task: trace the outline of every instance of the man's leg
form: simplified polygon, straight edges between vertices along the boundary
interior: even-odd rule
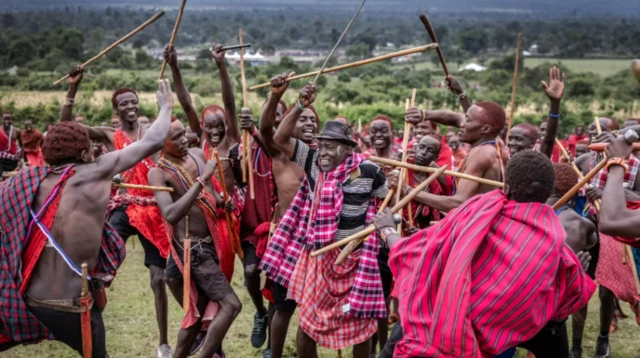
[[[601,285],[599,287],[599,295],[601,304],[600,311],[600,333],[597,339],[595,358],[607,358],[610,356],[609,331],[615,309],[615,296],[612,291]]]
[[[260,271],[258,268],[259,260],[256,254],[256,250],[254,246],[247,242],[243,242],[242,247],[244,254],[244,274],[246,286],[248,292],[256,309],[256,313],[254,316],[254,323],[251,338],[251,343],[254,348],[259,348],[263,346],[267,338],[268,322],[268,311],[265,307],[260,286],[261,281],[260,276]]]
[[[295,311],[296,305],[294,301],[286,299],[287,293],[287,289],[279,284],[272,282],[275,312],[270,325],[271,341],[271,354],[273,358],[282,358],[285,343],[289,325],[292,316]]]
[[[579,318],[574,315],[572,317],[572,337],[571,358],[580,358],[582,354],[582,341],[583,333],[586,322],[588,311],[588,305],[583,308],[578,312]]]
[[[372,349],[371,338],[363,342],[355,345],[353,347],[353,358],[369,358],[371,355]]]
[[[195,324],[185,329],[180,329],[178,336],[177,341],[173,355],[174,358],[185,358],[189,356],[191,347],[202,327],[202,321],[198,320]],[[207,297],[198,289],[198,301],[196,306],[201,317],[203,316],[207,305],[209,301]]]
[[[519,345],[517,347],[525,348],[539,358],[565,358],[569,357],[569,348],[566,324],[566,322],[550,322],[535,336],[530,340]]]
[[[391,330],[390,336],[386,344],[381,351],[379,358],[393,358],[395,347],[398,342],[402,340],[403,334],[402,328],[400,322],[394,324]]]
[[[303,357],[316,358],[318,357],[317,352],[317,345],[315,341],[309,337],[299,326],[298,329],[296,339],[297,357]],[[369,358],[367,354],[367,356],[362,358]],[[369,343],[369,341],[366,342]]]

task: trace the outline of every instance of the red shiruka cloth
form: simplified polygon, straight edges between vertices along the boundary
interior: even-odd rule
[[[164,221],[161,213],[157,206],[141,206],[134,204],[129,204],[126,210],[126,213],[132,226],[136,228],[144,237],[157,247],[162,257],[167,258],[170,250],[170,244],[165,231],[157,229],[164,225]],[[148,185],[148,173],[151,168],[155,166],[153,162],[148,157],[143,160],[132,168],[122,174],[123,182],[126,183],[142,185]],[[119,127],[114,134],[114,146],[116,150],[120,150],[134,142]],[[130,189],[126,189],[131,196],[153,197],[153,192],[148,190]]]
[[[437,160],[436,161],[439,167],[447,166],[447,170],[453,170],[454,164],[452,159],[453,155],[452,149],[445,143],[443,138],[443,142],[441,144],[441,149]],[[443,195],[449,196],[453,195],[453,191],[454,183],[453,177],[447,175],[445,176],[446,184],[443,188]]]
[[[9,154],[13,154],[17,153],[18,148],[17,141],[13,140],[10,139],[9,134],[6,133],[2,127],[0,127],[0,150],[1,152],[5,152]]]
[[[21,133],[21,138],[24,152],[29,166],[41,166],[45,165],[45,163],[41,148],[43,141],[43,137],[42,133],[35,129],[30,131],[24,130]]]
[[[397,242],[391,249],[389,264],[396,279],[401,321],[405,337],[397,344],[394,357],[490,357],[530,339],[550,321],[562,319],[584,307],[595,291],[596,285],[584,272],[577,257],[564,243],[565,233],[558,218],[548,205],[537,203],[520,203],[509,201],[502,191],[496,190],[486,194],[475,196],[445,217],[438,225]]]

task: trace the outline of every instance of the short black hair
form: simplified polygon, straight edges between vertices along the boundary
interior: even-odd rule
[[[527,150],[516,154],[510,160],[506,168],[506,177],[505,183],[508,187],[508,194],[511,199],[521,203],[532,202],[537,202],[542,203],[546,202],[554,190],[555,182],[555,172],[551,162],[544,154],[531,150]]]

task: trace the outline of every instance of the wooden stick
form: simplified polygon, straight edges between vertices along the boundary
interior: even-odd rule
[[[189,219],[188,214],[185,218],[186,235],[183,244],[183,310],[186,315],[189,311],[190,303],[191,274],[191,254],[191,241],[189,237]]]
[[[410,226],[414,226],[412,208],[411,204],[407,206],[408,219]],[[417,93],[417,89],[415,87],[412,92],[411,102],[410,103],[410,107],[415,107],[416,97]],[[409,174],[408,170],[405,169],[405,179],[408,183],[409,177],[408,179]],[[411,133],[411,126],[407,126],[409,127],[407,128]],[[406,155],[404,159],[403,161],[406,162]],[[406,154],[406,150],[405,152],[402,154]]]
[[[249,184],[250,198],[255,201],[254,171],[253,169],[252,144],[252,137],[249,132],[245,130],[246,136],[246,149],[245,149],[248,180]],[[243,108],[241,112],[250,114],[250,108]]]
[[[421,14],[420,19],[429,35],[433,43],[439,44],[437,37],[430,23],[430,22],[425,14]],[[437,46],[436,50],[441,64],[446,77],[449,73],[441,48]]]
[[[352,251],[370,237],[368,235],[366,238],[362,238],[351,242],[341,251],[338,257],[335,262],[335,265],[341,265]],[[380,207],[377,213],[382,213],[388,205],[393,196],[394,192],[392,188],[388,193]]]
[[[522,35],[523,34],[519,33],[517,43],[517,50],[516,55],[514,72],[512,88],[510,115],[508,121],[508,126],[506,135],[505,139],[505,143],[508,143],[511,128],[513,123],[513,119],[516,103],[515,104],[516,99],[517,87],[519,67],[519,60],[521,51],[522,39]]]
[[[225,46],[221,48],[221,51],[225,51],[239,49],[250,48],[252,45],[249,43],[245,44],[242,44]]]
[[[362,2],[354,15],[341,35],[325,60],[320,70],[317,74],[313,81],[314,85],[326,67],[328,62],[333,55],[335,51],[348,31],[359,14],[367,0],[362,0]]]
[[[400,57],[431,50],[439,48],[437,44],[429,44],[423,46],[391,53],[368,59],[357,61],[352,63],[346,64],[324,69],[321,73],[329,73],[357,67],[394,58]],[[285,78],[286,83],[291,81],[315,76],[321,71],[315,71],[307,73],[293,76]],[[252,91],[262,88],[268,87],[272,84],[269,82],[268,82],[250,87],[249,90]]]
[[[560,148],[564,157],[567,158],[572,168],[576,173],[581,180],[584,177],[581,171],[571,159],[571,158],[566,150],[560,141],[556,137],[556,143]],[[599,211],[600,213],[600,205],[601,201],[596,199],[593,203],[594,207],[598,213]]]
[[[391,165],[389,166],[401,167],[409,169],[416,171],[428,173],[434,173],[438,171],[438,169],[410,164],[394,160],[372,156],[368,159],[377,163]],[[500,182],[477,177],[453,171],[445,170],[443,174],[447,175],[477,182],[483,184],[494,186],[500,188],[504,187],[504,184]]]
[[[415,196],[419,194],[439,176],[445,172],[446,166],[438,169],[435,174],[428,178],[414,189],[391,209],[392,213],[396,213],[411,202]],[[374,225],[369,225],[367,228],[353,235],[315,251],[310,254],[311,257],[315,257],[334,249],[345,245],[352,241],[365,237],[374,232],[376,229]]]
[[[607,143],[596,143],[588,146],[589,151],[602,152],[606,149]],[[633,143],[632,148],[634,152],[640,150],[640,143]]]
[[[243,183],[247,183],[247,179],[250,174],[248,172],[250,168],[250,163],[248,160],[248,148],[249,134],[246,130],[242,130],[242,161],[241,165],[242,167],[242,171]],[[241,81],[242,89],[243,107],[242,112],[244,112],[246,106],[247,100],[246,80],[245,75],[244,56],[244,52],[242,47],[239,52],[240,58],[240,63]],[[241,27],[239,30],[239,44],[242,45],[243,43],[243,31]]]
[[[169,45],[171,48],[174,45],[181,22],[187,0],[182,0],[182,1],[176,21],[174,27],[170,40]],[[162,80],[164,76],[165,69],[167,64],[166,60],[164,60],[161,69],[159,77],[159,80]]]
[[[4,172],[2,173],[2,177],[5,178],[11,177],[17,174],[19,172],[17,171],[11,171],[9,172]]]
[[[120,183],[112,183],[112,187],[131,189],[146,190],[155,191],[159,191],[174,192],[173,188],[169,187],[156,186],[140,185],[136,184]]]
[[[404,130],[403,143],[402,148],[403,152],[402,157],[402,162],[406,163],[408,144],[410,137],[411,127],[411,123],[405,121]],[[399,202],[401,198],[402,188],[404,184],[405,177],[407,174],[406,168],[402,168],[400,172],[398,184],[399,189],[396,194],[396,202]],[[407,111],[411,107],[411,103],[410,99],[406,99],[406,104],[405,106]],[[400,232],[402,231],[402,223],[397,224],[397,231]]]
[[[91,300],[89,296],[88,279],[88,266],[86,262],[81,263],[82,279],[82,286],[81,291],[80,306],[86,310],[81,313],[81,330],[82,336],[83,358],[92,358],[92,345],[91,314],[90,307]]]
[[[139,32],[157,20],[165,14],[164,11],[161,11],[155,15],[137,28],[132,31],[128,34],[121,38],[92,58],[81,65],[80,67],[84,69],[85,68],[92,63],[103,56],[107,53]],[[69,75],[67,75],[52,84],[57,85],[69,77]]]
[[[575,194],[595,176],[607,163],[608,159],[606,157],[601,161],[570,190],[557,202],[553,205],[553,209],[556,210],[563,206],[565,203],[575,196]]]
[[[237,221],[237,219],[233,213],[225,212],[225,217],[228,229],[230,245],[241,259],[243,259],[243,253],[240,246],[240,240],[235,231],[234,230],[234,225]],[[224,172],[221,165],[221,161],[218,153],[216,147],[213,150],[213,155],[215,158],[217,164],[217,168],[220,179],[220,183],[222,188],[223,199],[225,203],[229,200],[229,196],[226,189],[226,185],[225,181]]]
[[[602,129],[599,121],[599,119],[596,115],[595,120],[595,125],[597,133],[597,134],[601,134],[602,133]]]

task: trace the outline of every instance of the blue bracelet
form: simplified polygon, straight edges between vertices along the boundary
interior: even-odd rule
[[[298,109],[301,109],[299,110],[304,111],[306,109],[308,109],[302,105],[300,101],[297,101],[296,105]]]
[[[560,113],[556,114],[554,114],[550,112],[549,111],[549,116],[550,118],[559,119],[560,117]]]

